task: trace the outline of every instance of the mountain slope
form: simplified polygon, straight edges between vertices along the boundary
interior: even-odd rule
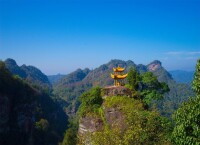
[[[112,68],[117,66],[120,65],[121,67],[125,67],[126,69],[126,73],[131,66],[136,67],[136,65],[131,61],[125,61],[114,59],[116,60],[112,60],[106,64],[104,64],[97,68],[93,70],[85,69],[83,70],[79,69],[67,75],[53,85],[54,94],[55,94],[59,96],[63,99],[67,101],[67,102],[72,105],[67,106],[66,111],[69,114],[75,114],[79,105],[78,98],[83,92],[88,91],[91,87],[96,86],[102,86],[112,85],[113,81],[110,77],[110,73],[112,72]],[[141,66],[140,64],[141,68],[143,68],[142,64]]]
[[[16,62],[15,61],[15,60],[8,58],[10,59],[6,59],[5,62],[6,67],[12,74],[17,75],[22,78],[26,80],[30,84],[36,86],[38,86],[45,90],[51,90],[52,88],[52,87],[46,75],[42,73],[39,69],[33,66],[25,66],[27,65],[18,66]]]
[[[156,77],[157,75],[157,77],[160,82],[164,82],[168,84],[172,82],[173,80],[172,76],[162,67],[162,63],[160,61],[156,60],[147,65],[147,67],[148,71],[152,72]]]
[[[53,85],[53,91],[55,95],[59,96],[66,101],[67,101],[67,103],[71,105],[67,106],[65,106],[66,108],[66,112],[69,114],[75,114],[76,108],[75,106],[78,106],[77,101],[77,96],[80,96],[83,92],[91,87],[92,86],[88,83],[83,81],[83,79],[87,76],[90,71],[87,67],[86,69],[82,70],[81,69],[77,69],[77,70],[65,76]]]
[[[66,130],[68,121],[67,122],[67,117],[65,113],[59,105],[53,100],[52,100],[50,96],[32,87],[20,78],[12,75],[6,68],[4,63],[0,61],[0,144],[19,145],[28,144],[39,145],[37,144],[50,145],[55,145],[62,140],[64,131]]]
[[[170,118],[174,111],[178,109],[180,105],[181,104],[185,101],[187,101],[190,96],[194,96],[194,93],[190,85],[186,84],[182,84],[176,83],[175,79],[174,81],[172,75],[163,68],[161,62],[157,60],[156,60],[154,61],[148,65],[147,66],[149,71],[153,72],[154,75],[157,76],[157,77],[160,82],[164,82],[168,84],[170,91],[171,92],[168,92],[162,100],[156,102],[156,104],[161,114]]]
[[[125,67],[125,73],[128,72],[129,68],[132,67],[136,67],[139,72],[142,73],[149,71],[153,72],[153,74],[157,76],[158,80],[161,82],[165,82],[169,85],[170,91],[169,93],[164,96],[166,97],[162,100],[164,101],[157,102],[157,106],[158,106],[162,114],[167,116],[169,117],[172,113],[183,101],[187,100],[188,97],[193,95],[193,92],[190,86],[185,84],[177,84],[173,79],[169,72],[166,71],[162,66],[161,62],[157,60],[150,63],[151,64],[145,65],[141,65],[143,64],[136,65],[133,61],[129,60],[127,61],[119,60],[115,59],[93,70],[89,71],[84,75],[79,75],[78,71],[84,71],[82,70],[77,71],[70,73],[72,74],[67,75],[55,84],[53,85],[54,91],[55,95],[56,94],[65,100],[70,104],[73,104],[69,106],[68,105],[67,112],[70,113],[75,113],[79,104],[77,101],[78,97],[84,92],[89,90],[91,87],[96,86],[104,87],[109,85],[113,85],[113,81],[110,76],[110,74],[113,70],[111,69],[118,66]],[[164,107],[162,106],[164,103]],[[168,108],[168,110],[164,109]]]
[[[106,64],[104,64],[90,72],[84,79],[83,81],[87,82],[93,85],[94,86],[100,86],[104,87],[102,86],[112,85],[113,83],[113,81],[111,77],[110,78],[110,73],[114,72],[113,71],[113,67],[117,67],[118,65],[122,67],[125,67],[125,72],[127,72],[131,66],[134,67],[136,67],[135,63],[131,61],[125,61],[114,59],[116,60],[112,60]]]
[[[56,83],[65,76],[67,75],[58,74],[56,75],[51,75],[47,76],[49,81],[50,81],[51,84],[55,84]]]

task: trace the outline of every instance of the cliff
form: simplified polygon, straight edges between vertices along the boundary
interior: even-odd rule
[[[170,144],[166,138],[166,130],[165,126],[167,122],[161,117],[157,111],[149,111],[145,109],[141,100],[136,99],[128,97],[127,98],[126,94],[123,96],[119,95],[115,96],[104,97],[103,101],[99,107],[98,105],[99,103],[93,105],[93,106],[88,103],[87,107],[85,107],[87,111],[83,113],[79,121],[78,138],[78,144],[90,145],[95,144],[95,145],[122,144],[130,145],[151,144],[156,144],[154,143],[163,144]],[[92,102],[98,98],[96,98],[93,100],[90,98],[91,94],[90,92],[86,98]],[[81,108],[84,108],[82,105]]]
[[[110,87],[106,87],[102,89],[103,95],[103,97],[116,96],[124,96],[131,97],[131,93],[130,89],[127,88],[123,86],[108,86]]]

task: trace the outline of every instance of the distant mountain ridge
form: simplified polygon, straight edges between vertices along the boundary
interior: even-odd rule
[[[156,60],[146,65],[141,64],[137,65],[132,61],[130,60],[126,61],[115,59],[114,59],[105,64],[102,65],[93,70],[88,71],[83,75],[79,75],[79,73],[83,73],[83,70],[80,69],[67,75],[61,79],[57,82],[53,84],[54,93],[58,95],[62,98],[68,102],[71,102],[68,104],[72,104],[66,109],[69,114],[71,113],[73,114],[76,110],[78,106],[77,98],[84,92],[90,89],[91,87],[96,86],[104,87],[106,86],[113,85],[113,81],[111,77],[110,78],[110,74],[113,70],[111,69],[118,66],[125,67],[125,73],[128,72],[129,68],[131,67],[135,67],[139,71],[137,72],[143,73],[149,71],[150,71],[155,75],[156,75],[159,81],[161,82],[165,82],[169,85],[170,89],[171,90],[161,102],[157,102],[159,107],[165,116],[170,116],[174,109],[170,110],[170,108],[175,108],[175,109],[179,106],[182,101],[187,100],[188,97],[193,95],[193,91],[189,85],[182,84],[178,84],[173,80],[172,76],[166,69],[162,67],[162,63],[160,61]],[[165,112],[167,107],[170,111],[169,112]],[[75,78],[74,80],[71,78]],[[183,92],[185,91],[186,93]]]
[[[192,82],[194,74],[194,71],[190,71],[176,70],[172,70],[174,71],[169,71],[169,72],[172,76],[175,81],[179,83],[187,83],[188,84]]]
[[[161,113],[166,116],[170,116],[173,112],[173,111],[177,109],[182,102],[187,100],[189,96],[193,96],[194,94],[192,90],[190,85],[186,84],[179,84],[175,81],[170,73],[164,68],[159,60],[155,60],[147,65],[140,64],[136,64],[130,60],[126,61],[114,59],[105,64],[103,64],[93,70],[87,69],[89,68],[83,69],[78,69],[70,74],[64,75],[56,75],[48,77],[44,74],[38,69],[32,66],[21,65],[23,66],[19,67],[15,61],[11,59],[7,59],[5,62],[7,68],[14,74],[18,75],[24,79],[28,82],[33,85],[38,85],[42,88],[46,88],[51,89],[51,85],[49,80],[51,80],[54,95],[66,101],[66,102],[61,101],[60,105],[65,108],[67,114],[74,115],[79,105],[78,99],[81,94],[95,86],[103,87],[113,85],[113,81],[111,77],[110,78],[110,74],[113,70],[111,69],[118,66],[125,67],[125,72],[126,74],[131,67],[135,67],[140,73],[144,73],[149,71],[153,73],[157,77],[160,82],[166,82],[170,88],[170,92],[167,94],[165,94],[165,98],[162,100],[155,103],[159,108]]]
[[[44,73],[43,73],[37,68],[33,66],[25,66],[27,65],[18,66],[15,60],[9,58],[4,61],[4,62],[6,66],[6,67],[12,74],[17,75],[22,78],[26,80],[26,81],[32,85],[36,85],[37,87],[37,85],[44,89],[49,90],[53,89],[52,88],[52,86],[47,77]]]
[[[58,74],[56,75],[49,75],[47,76],[51,84],[53,84],[57,82],[65,76],[67,76],[62,74]]]

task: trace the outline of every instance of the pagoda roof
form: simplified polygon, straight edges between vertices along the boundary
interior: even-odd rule
[[[116,79],[125,79],[126,78],[128,74],[122,74],[124,75],[118,74],[111,74],[111,78]]]
[[[125,68],[121,68],[119,65],[117,68],[113,68],[113,71],[116,72],[122,72],[126,69]]]

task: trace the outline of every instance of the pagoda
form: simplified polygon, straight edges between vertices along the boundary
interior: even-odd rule
[[[114,74],[111,74],[111,78],[115,79],[114,80],[114,86],[123,86],[124,84],[124,80],[127,76],[129,74],[125,74],[123,73],[125,69],[126,68],[121,68],[119,65],[117,68],[113,68]]]

